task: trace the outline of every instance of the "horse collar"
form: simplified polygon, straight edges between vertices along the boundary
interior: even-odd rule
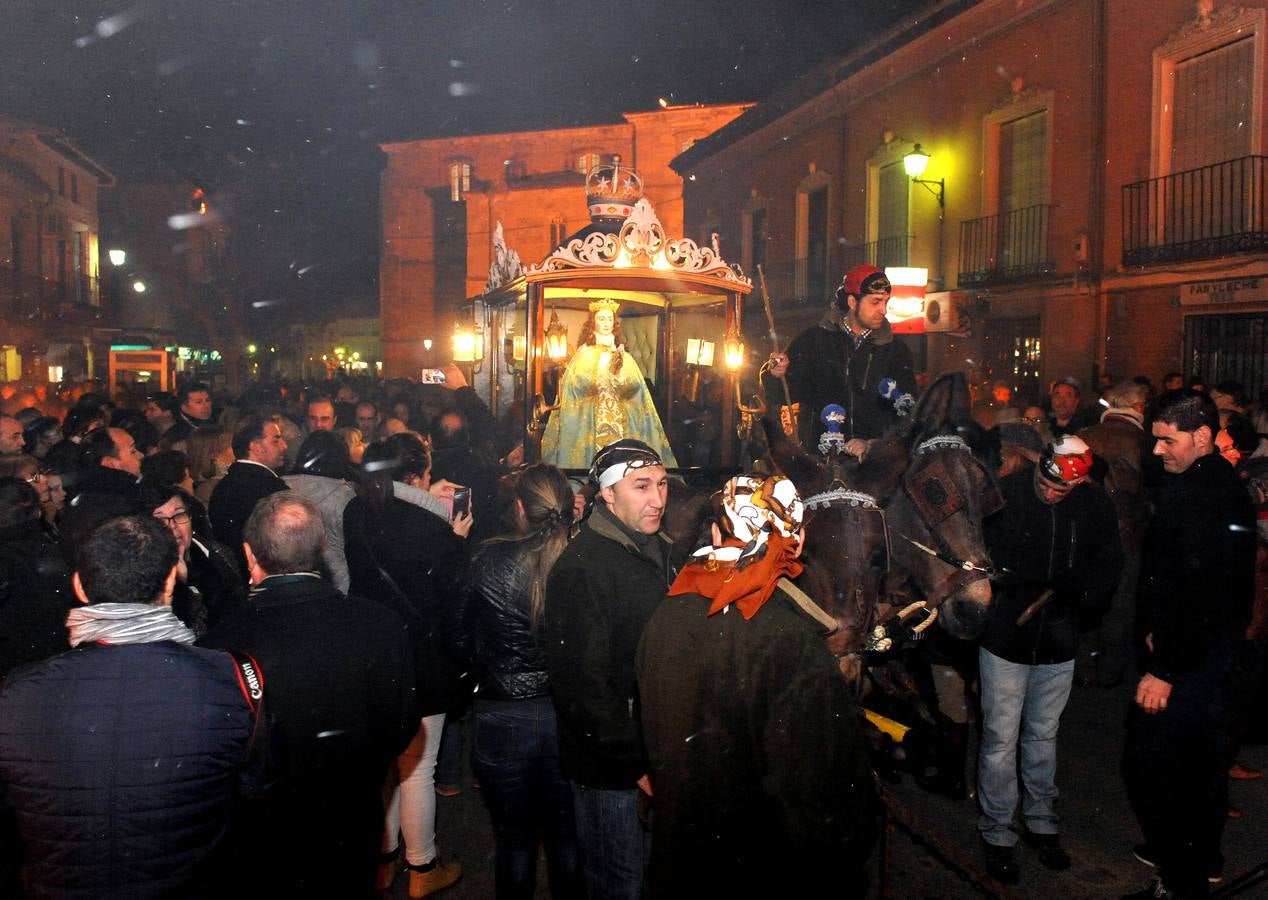
[[[970,451],[970,447],[964,439],[956,435],[941,435],[930,438],[919,444],[916,450],[916,454],[922,454],[928,451],[946,449],[952,449]]]

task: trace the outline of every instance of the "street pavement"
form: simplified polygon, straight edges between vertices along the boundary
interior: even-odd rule
[[[1140,840],[1119,772],[1125,712],[1134,692],[1134,682],[1111,690],[1075,688],[1060,725],[1058,781],[1063,842],[1073,859],[1071,871],[1050,873],[1024,845],[1017,848],[1023,880],[1008,897],[1071,900],[1114,898],[1147,885],[1151,871],[1131,857],[1131,847]],[[459,883],[433,896],[446,900],[482,900],[494,897],[492,829],[478,789],[473,789],[468,771],[462,795],[439,799],[438,840],[441,855],[461,861],[465,871]],[[896,828],[889,895],[897,900],[956,900],[988,896],[944,866],[928,848]],[[1229,879],[1268,860],[1268,778],[1256,781],[1231,783],[1230,797],[1245,816],[1228,822],[1223,845]],[[980,869],[981,859],[976,829],[977,809],[972,798],[960,803],[925,793],[906,778],[894,791],[902,805]],[[1268,746],[1244,747],[1240,760],[1268,773]],[[1236,895],[1247,900],[1268,899],[1268,880]],[[548,898],[544,860],[539,862],[537,897]],[[407,898],[407,878],[402,874],[387,897]],[[877,896],[878,853],[873,853],[871,898]]]

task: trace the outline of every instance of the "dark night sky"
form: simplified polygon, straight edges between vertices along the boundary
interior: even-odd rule
[[[662,95],[677,103],[759,100],[825,58],[848,52],[856,40],[925,4],[916,0],[740,0],[652,0],[624,5],[555,0],[176,0],[110,4],[80,0],[37,0],[7,4],[0,34],[0,112],[60,127],[123,180],[179,177],[207,186],[241,242],[246,237],[266,294],[297,295],[294,271],[317,263],[325,288],[314,299],[338,300],[333,285],[347,285],[363,298],[375,297],[379,141],[613,121],[623,111],[651,109]]]

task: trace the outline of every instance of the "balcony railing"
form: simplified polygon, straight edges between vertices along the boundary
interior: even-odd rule
[[[61,282],[0,266],[0,312],[27,317],[50,317],[56,315],[59,306],[65,304],[100,306],[101,300],[99,279],[85,275],[73,276],[67,281]]]
[[[912,235],[901,235],[881,239],[877,241],[857,246],[842,248],[841,266],[844,272],[857,265],[864,264],[872,265],[882,269],[891,266],[907,266]]]
[[[819,306],[829,300],[840,276],[840,260],[833,255],[826,258],[802,258],[780,264],[776,264],[765,267],[768,288],[772,299],[781,305],[797,304]]]
[[[1052,260],[1049,237],[1053,205],[1035,205],[991,216],[963,221],[961,225],[960,260],[958,282],[961,287],[978,286],[1026,280],[1047,276],[1056,270]]]
[[[1248,156],[1123,186],[1123,264],[1143,265],[1215,258],[1226,254],[1268,251],[1268,219],[1265,194],[1266,156]]]

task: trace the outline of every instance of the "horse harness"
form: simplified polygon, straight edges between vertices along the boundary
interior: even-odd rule
[[[994,568],[956,557],[934,526],[952,515],[966,504],[940,461],[920,469],[907,490],[941,549],[930,547],[901,532],[890,528],[884,509],[873,495],[850,489],[838,475],[826,490],[803,500],[806,510],[841,508],[862,512],[874,512],[880,516],[886,551],[885,575],[889,575],[892,556],[891,533],[904,540],[914,548],[958,570],[960,574],[952,579],[957,583],[994,575]],[[899,638],[919,639],[937,621],[938,611],[925,600],[908,604],[883,622],[874,621],[880,599],[879,595],[864,617],[865,643],[861,649],[842,654],[847,657],[859,657],[869,653],[889,652]],[[931,437],[917,446],[917,455],[944,449],[971,451],[969,445],[958,435]],[[986,499],[987,515],[1003,505],[997,487]]]

